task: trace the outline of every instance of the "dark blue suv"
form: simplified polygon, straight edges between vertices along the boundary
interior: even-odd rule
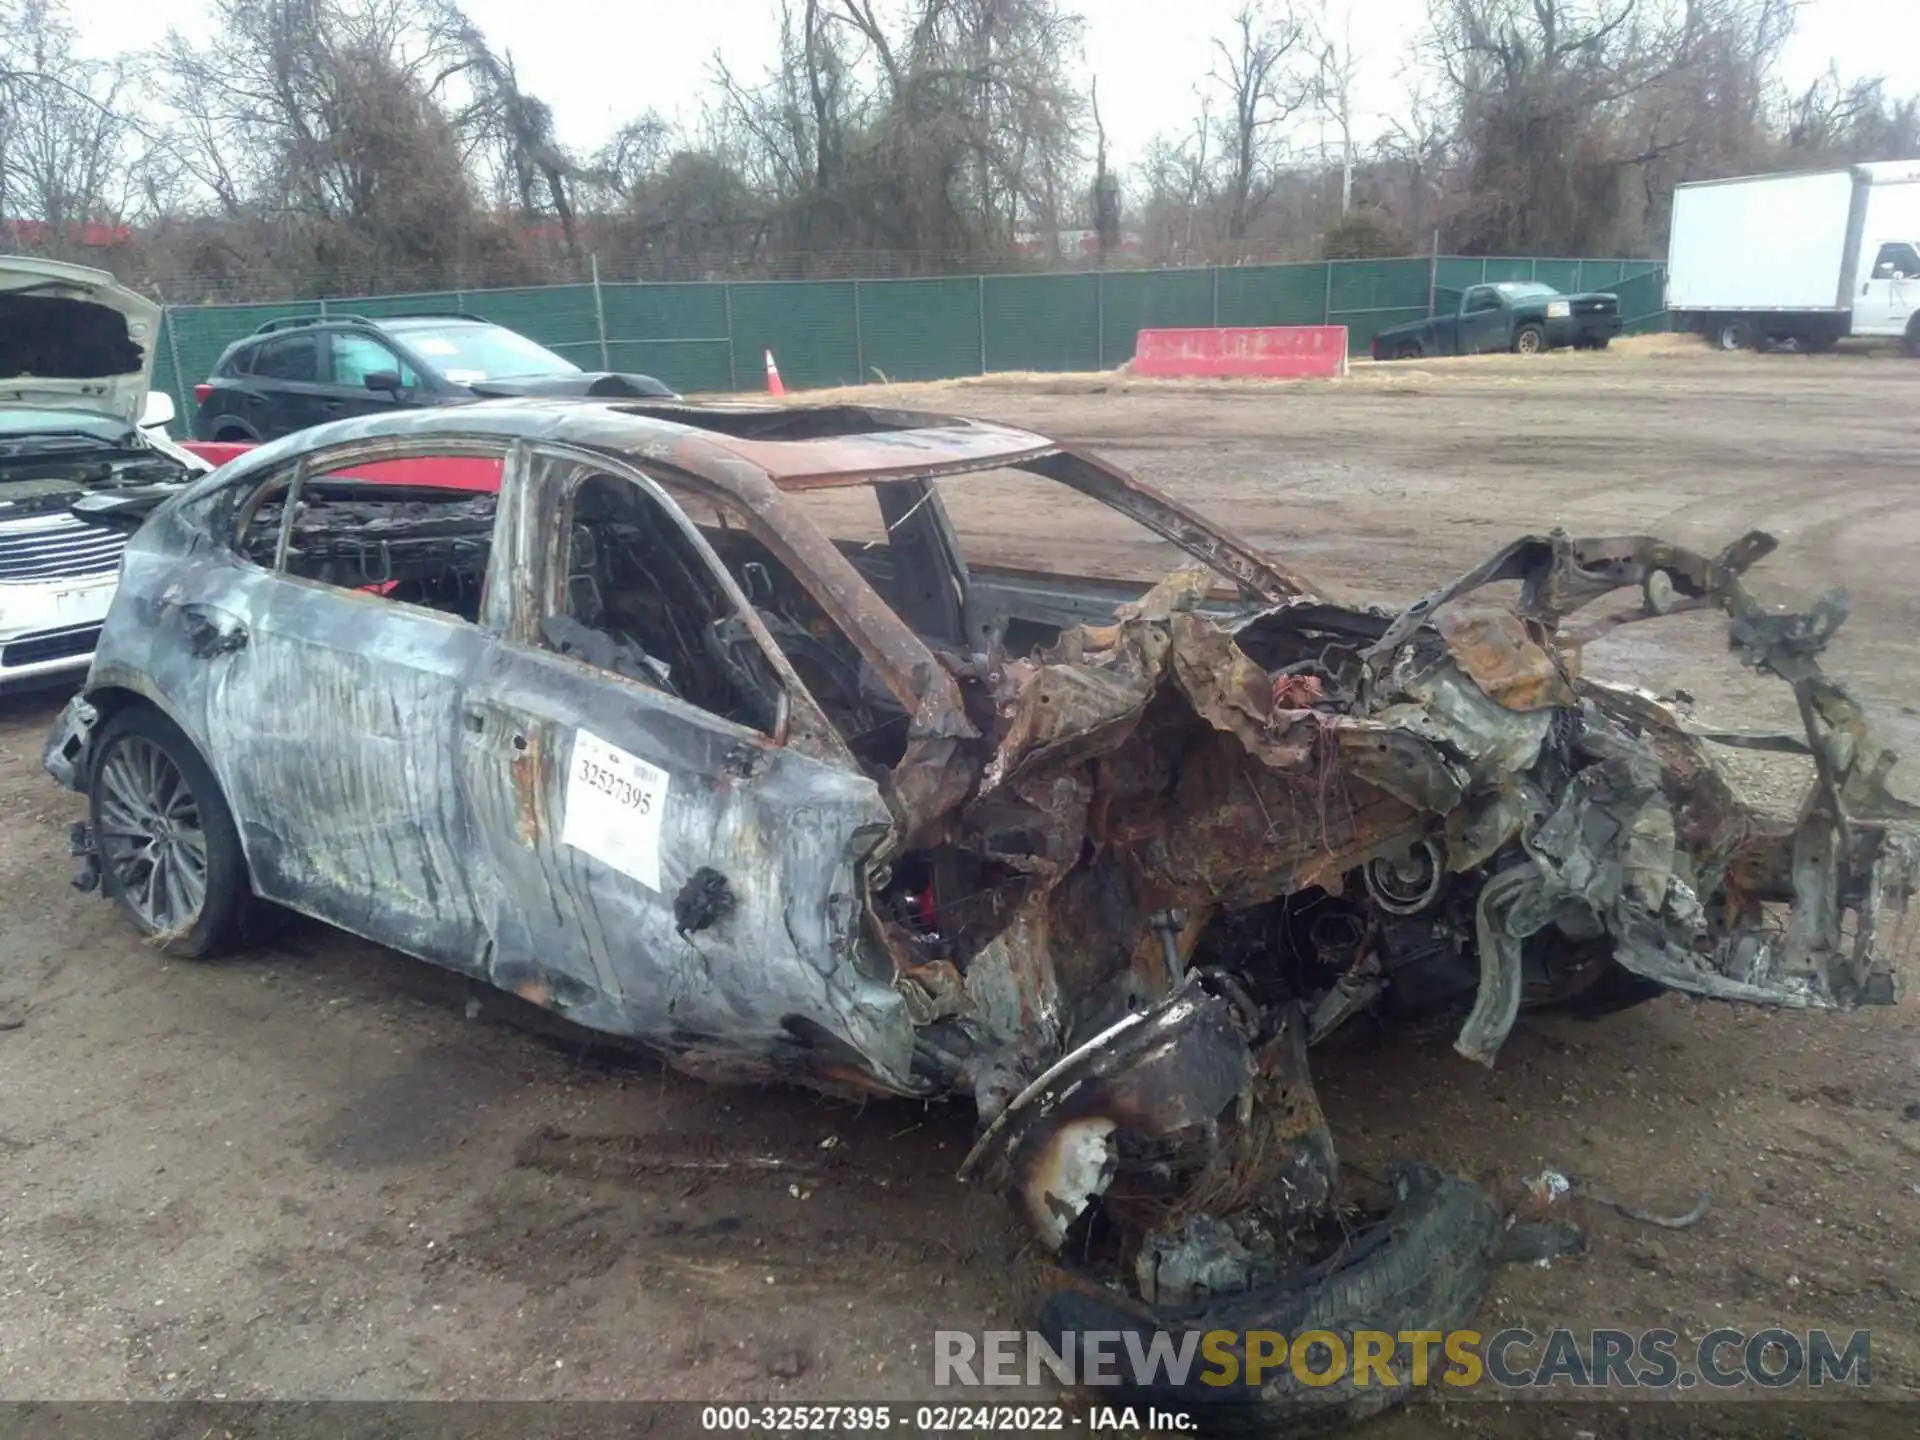
[[[265,441],[331,420],[395,410],[515,395],[576,395],[602,397],[678,398],[670,388],[651,376],[587,371],[522,335],[473,315],[450,313],[371,319],[346,314],[273,320],[226,348],[208,379],[196,387],[195,438],[208,441]]]

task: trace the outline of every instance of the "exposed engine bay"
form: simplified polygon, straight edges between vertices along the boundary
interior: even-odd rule
[[[1490,1066],[1523,1006],[1617,1009],[1667,990],[1767,1004],[1837,1008],[1896,999],[1893,957],[1909,940],[1879,927],[1905,909],[1916,882],[1915,809],[1884,788],[1893,761],[1852,699],[1814,661],[1846,613],[1837,592],[1799,616],[1765,612],[1737,578],[1774,543],[1755,533],[1711,560],[1652,540],[1526,539],[1397,616],[1303,599],[1224,626],[1194,612],[1199,578],[1174,576],[1107,629],[1070,632],[1050,651],[1000,669],[1001,738],[960,829],[1024,881],[996,938],[1073,934],[1076,964],[1100,954],[1081,889],[1104,868],[1131,905],[1107,952],[1128,997],[1092,1014],[1059,1008],[1068,1054],[1018,1088],[999,1057],[968,1059],[986,1129],[962,1173],[1006,1190],[1037,1235],[1062,1256],[1101,1257],[1148,1308],[1255,1294],[1320,1255],[1312,1226],[1337,1214],[1343,1181],[1307,1070],[1306,1050],[1364,1014],[1386,1022],[1450,1018],[1460,1054]],[[1791,684],[1807,727],[1800,736],[1708,731],[1653,695],[1584,677],[1562,619],[1622,584],[1643,587],[1644,603],[1607,623],[1711,605],[1730,617],[1730,647],[1742,663]],[[1796,820],[1773,820],[1743,805],[1713,763],[1715,744],[1810,755],[1816,775]],[[937,866],[926,893],[912,880],[891,932],[928,976],[956,953],[937,927],[946,910]],[[1456,604],[1496,578],[1523,581],[1518,607]]]
[[[83,416],[77,425],[68,419],[69,433],[47,431],[13,436],[0,427],[0,522],[27,516],[61,514],[88,494],[151,486],[178,485],[191,475],[177,460],[149,446],[133,431],[111,439],[112,422],[103,427]],[[88,433],[95,428],[105,428],[109,434]]]
[[[1753,534],[1712,560],[1652,540],[1527,539],[1398,616],[1302,599],[1224,624],[1196,612],[1204,576],[1174,576],[1106,628],[1070,632],[1045,653],[992,667],[999,743],[947,846],[894,864],[882,924],[933,1007],[1042,945],[1073,980],[1027,991],[1060,1028],[1066,1055],[1020,1084],[1026,1052],[969,1053],[962,1025],[951,1058],[971,1080],[987,1129],[962,1173],[1008,1192],[1036,1235],[1080,1266],[1097,1257],[1149,1308],[1253,1296],[1326,1253],[1314,1226],[1335,1221],[1346,1191],[1305,1060],[1308,1049],[1357,1019],[1453,1023],[1460,1053],[1490,1066],[1522,1007],[1555,1005],[1595,1012],[1634,1004],[1666,990],[1767,1004],[1835,1008],[1894,1001],[1901,934],[1878,928],[1905,907],[1915,885],[1914,809],[1884,788],[1894,757],[1814,658],[1846,614],[1843,596],[1824,595],[1806,615],[1773,615],[1750,600],[1737,576],[1773,544]],[[1711,605],[1727,613],[1738,660],[1792,685],[1807,727],[1800,736],[1709,731],[1653,695],[1584,677],[1560,621],[1621,584],[1643,586],[1644,603],[1607,623]],[[1766,748],[1812,757],[1816,776],[1797,819],[1772,820],[1741,803],[1712,760],[1715,744]],[[1496,578],[1523,581],[1518,608],[1457,603]]]

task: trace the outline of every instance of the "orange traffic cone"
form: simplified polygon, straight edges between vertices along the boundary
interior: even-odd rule
[[[765,351],[766,380],[768,393],[776,397],[784,397],[786,392],[777,368],[773,354],[770,348]]]

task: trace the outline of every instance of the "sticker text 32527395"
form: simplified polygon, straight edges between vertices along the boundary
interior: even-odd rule
[[[566,790],[562,842],[590,855],[653,890],[661,891],[660,850],[670,774],[582,729],[575,734]]]

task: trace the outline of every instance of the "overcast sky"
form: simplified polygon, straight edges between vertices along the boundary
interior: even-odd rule
[[[697,118],[716,46],[739,77],[758,76],[774,59],[777,25],[774,0],[465,0],[465,8],[497,48],[511,52],[524,85],[552,105],[562,141],[589,151],[627,119],[651,107],[672,118]],[[1085,70],[1099,77],[1103,116],[1117,162],[1131,165],[1156,133],[1183,130],[1197,111],[1193,88],[1211,66],[1210,34],[1223,34],[1240,0],[1084,0],[1077,8],[1086,17]],[[1920,92],[1920,48],[1913,45],[1912,0],[1806,0],[1786,62],[1787,78],[1804,84],[1836,61],[1845,76],[1883,72],[1900,93]],[[1351,0],[1353,45],[1360,64],[1356,127],[1366,139],[1399,107],[1409,46],[1425,13],[1425,0]],[[152,45],[173,25],[190,34],[206,26],[205,0],[68,0],[89,49],[101,54]]]

